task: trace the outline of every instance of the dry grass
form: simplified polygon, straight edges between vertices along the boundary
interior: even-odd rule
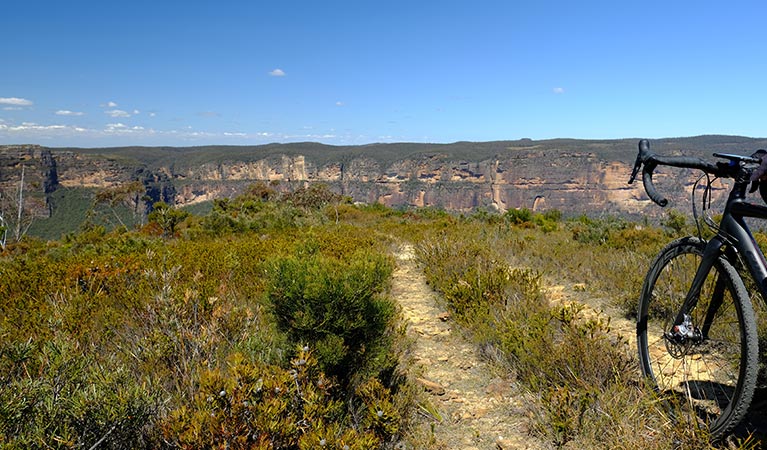
[[[418,246],[420,261],[432,286],[441,292],[461,323],[470,328],[476,341],[483,346],[492,345],[505,357],[506,365],[538,400],[534,408],[533,430],[556,447],[579,448],[635,448],[639,449],[706,448],[712,446],[707,431],[695,425],[672,420],[663,405],[642,383],[633,353],[626,339],[614,331],[605,317],[582,313],[582,308],[572,305],[554,306],[546,298],[542,279],[559,279],[563,284],[583,286],[580,298],[598,297],[597,305],[606,300],[628,315],[633,313],[643,277],[654,254],[664,243],[665,233],[659,229],[615,221],[578,220],[559,224],[556,228],[537,226],[532,222],[518,223],[492,219],[461,224],[432,234]],[[750,448],[759,444],[750,439],[732,440],[721,445],[733,448]]]
[[[394,238],[415,242],[425,275],[480,346],[499,356],[500,364],[526,386],[534,403],[531,428],[554,446],[594,448],[706,448],[707,432],[670,420],[658,401],[643,388],[626,342],[605,321],[571,306],[551,306],[543,280],[555,278],[584,286],[582,294],[607,300],[631,313],[650,259],[666,239],[663,230],[617,221],[574,220],[563,223],[556,214],[540,215],[520,211],[501,216],[454,217],[435,210],[395,211],[381,207],[355,207],[320,190],[282,201],[257,194],[220,203],[207,217],[192,217],[179,225],[176,239],[163,239],[138,232],[107,232],[95,227],[54,243],[28,241],[7,250],[0,274],[0,445],[12,448],[38,448],[54,442],[57,448],[81,448],[98,442],[104,448],[212,447],[225,444],[232,448],[310,448],[323,442],[329,448],[391,448],[404,441],[419,449],[434,445],[433,437],[412,435],[408,424],[417,411],[417,394],[400,373],[406,347],[396,313],[385,293],[392,265],[385,253]],[[304,349],[306,338],[322,342],[317,348]]]

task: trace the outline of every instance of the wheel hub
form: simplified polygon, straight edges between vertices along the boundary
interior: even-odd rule
[[[664,333],[665,346],[670,355],[675,359],[679,359],[687,355],[692,347],[703,342],[703,337],[701,331],[692,324],[691,317],[685,313],[684,318],[681,324],[674,325],[669,332]]]

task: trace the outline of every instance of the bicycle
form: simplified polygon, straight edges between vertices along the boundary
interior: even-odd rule
[[[663,208],[668,200],[660,195],[653,184],[653,172],[658,165],[702,170],[703,174],[693,186],[693,212],[698,229],[698,236],[689,236],[674,240],[665,246],[653,261],[644,281],[639,300],[637,322],[637,340],[641,372],[661,397],[677,399],[671,414],[684,414],[707,425],[712,438],[719,439],[731,432],[742,420],[751,404],[757,380],[758,368],[758,340],[756,318],[749,294],[742,276],[750,276],[763,298],[767,300],[767,262],[744,219],[749,218],[767,219],[767,207],[750,203],[746,199],[752,173],[761,162],[755,157],[718,153],[712,154],[723,161],[709,162],[699,158],[683,156],[661,156],[650,152],[648,140],[640,140],[637,158],[628,184],[634,182],[641,167],[645,191],[651,200]],[[706,240],[703,236],[694,198],[698,183],[705,177],[708,182],[703,195],[703,209],[710,201],[712,178],[731,178],[733,182],[718,224],[708,216],[704,220],[713,230],[714,236]]]

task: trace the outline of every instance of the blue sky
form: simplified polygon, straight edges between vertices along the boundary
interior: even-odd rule
[[[315,141],[339,145],[379,142],[441,142],[560,138],[674,137],[707,134],[767,135],[767,2],[759,1],[439,1],[198,1],[26,1],[6,1],[0,10],[0,144],[35,143],[51,146],[191,145]]]

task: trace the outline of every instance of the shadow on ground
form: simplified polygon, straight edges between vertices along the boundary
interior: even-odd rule
[[[751,407],[748,413],[741,423],[734,431],[733,437],[744,440],[751,436],[755,444],[759,444],[758,448],[767,448],[767,387],[759,387],[755,392]]]

